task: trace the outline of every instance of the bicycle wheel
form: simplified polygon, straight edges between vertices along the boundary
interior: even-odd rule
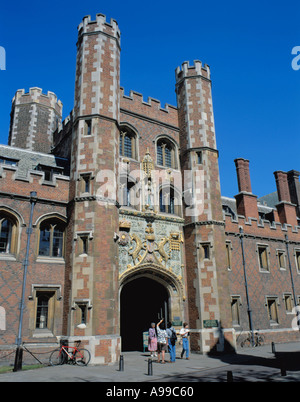
[[[245,339],[245,340],[241,342],[241,347],[249,347],[251,346],[251,342],[249,338]]]
[[[64,361],[63,356],[60,349],[56,349],[51,353],[49,358],[49,362],[52,366],[61,365],[62,365]]]
[[[258,335],[257,338],[257,345],[259,346],[263,346],[265,341],[264,338],[264,336],[262,335]]]
[[[74,358],[77,365],[84,366],[88,365],[88,364],[90,361],[91,357],[90,352],[86,349],[82,348],[77,350],[75,355]]]

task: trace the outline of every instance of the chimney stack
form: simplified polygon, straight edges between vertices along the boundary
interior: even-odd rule
[[[235,196],[236,200],[237,210],[238,215],[242,215],[246,218],[252,218],[259,219],[257,203],[257,196],[252,194],[250,175],[249,168],[249,160],[243,159],[244,158],[239,158],[234,160],[236,167],[237,174],[239,193]]]
[[[287,171],[289,190],[290,194],[291,202],[296,205],[296,208],[297,216],[300,217],[300,184],[299,180],[300,172],[295,170],[292,170],[288,172]]]
[[[289,189],[287,177],[287,173],[282,171],[275,171],[274,174],[276,182],[278,196],[279,202],[280,202],[284,201],[289,203],[291,202]]]
[[[288,173],[281,171],[275,171],[274,174],[276,182],[278,197],[279,202],[276,206],[278,213],[280,223],[285,224],[283,223],[289,224],[295,227],[297,224],[296,205],[291,203],[291,199],[288,178]]]

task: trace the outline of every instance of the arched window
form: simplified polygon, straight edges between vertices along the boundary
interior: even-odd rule
[[[131,129],[125,126],[121,126],[120,131],[120,156],[121,156],[134,159],[138,159],[137,156],[136,136],[135,132]]]
[[[177,215],[181,215],[181,210],[180,199],[178,195],[172,186],[168,187],[162,187],[159,192],[159,211],[165,213],[173,214]]]
[[[177,167],[176,150],[175,146],[172,142],[165,138],[162,138],[157,141],[157,145],[156,149],[157,153],[157,163],[158,165],[176,169]]]
[[[56,257],[63,257],[64,245],[64,234],[65,226],[63,222],[58,219],[54,220],[48,220],[44,221],[40,224],[39,251],[39,256]]]
[[[0,253],[3,254],[14,254],[16,251],[17,247],[17,223],[16,219],[8,214],[1,214],[0,212]]]

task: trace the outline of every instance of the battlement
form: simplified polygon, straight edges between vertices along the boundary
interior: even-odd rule
[[[56,94],[50,91],[47,92],[47,94],[42,93],[42,89],[38,87],[33,87],[29,89],[29,92],[25,92],[25,89],[20,89],[16,91],[15,95],[12,100],[12,102],[15,106],[25,104],[35,103],[55,109],[58,114],[62,115],[62,110],[63,106],[62,102],[58,99]]]
[[[74,117],[74,113],[72,109],[70,113],[63,121],[60,122],[57,132],[60,133],[62,131],[66,130],[70,124],[71,123],[72,125]]]
[[[115,19],[111,18],[110,22],[108,22],[104,14],[98,13],[96,16],[96,20],[92,20],[90,15],[85,16],[81,22],[78,27],[78,36],[88,33],[96,32],[100,31],[112,36],[119,40],[121,36],[117,21]]]
[[[290,240],[294,240],[300,242],[299,234],[300,226],[293,226],[289,224],[277,222],[273,222],[264,219],[248,218],[238,215],[232,218],[232,215],[225,213],[225,232],[238,235],[239,233],[239,228],[242,227],[244,232],[245,236],[250,236],[259,238],[278,239],[284,240],[285,234],[288,234]]]
[[[27,93],[24,89],[19,89],[12,100],[12,108],[10,129],[9,136],[9,145],[22,148],[46,153],[50,152],[52,144],[52,134],[55,130],[60,122],[62,115],[63,104],[57,97],[55,93],[48,91],[47,94],[43,94],[42,89],[37,87],[31,87]]]
[[[57,129],[53,134],[53,145],[51,151],[54,154],[69,159],[71,151],[72,145],[71,143],[72,139],[72,131],[74,116],[73,109],[68,116],[60,123]]]
[[[185,78],[197,76],[201,76],[205,78],[210,80],[210,67],[206,64],[203,65],[201,61],[197,60],[194,60],[194,64],[195,65],[191,66],[188,61],[183,62],[181,68],[178,66],[175,71],[176,82],[178,83],[180,81]]]
[[[149,97],[145,102],[142,94],[132,90],[129,93],[129,95],[125,95],[123,86],[120,89],[120,105],[121,109],[125,109],[153,119],[158,120],[171,125],[178,126],[178,112],[177,107],[167,104],[163,107],[161,106],[161,102],[155,98]]]
[[[59,202],[68,202],[69,194],[69,176],[53,174],[51,181],[45,180],[45,174],[44,172],[32,170],[27,172],[26,176],[20,174],[18,167],[8,166],[0,166],[0,186],[2,190],[2,194],[5,193],[12,197],[28,196],[31,191],[36,191],[39,198]]]

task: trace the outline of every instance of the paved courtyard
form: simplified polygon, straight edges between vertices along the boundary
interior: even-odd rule
[[[156,362],[152,362],[152,376],[148,372],[148,353],[138,352],[124,352],[124,371],[119,371],[119,363],[108,365],[82,367],[67,365],[52,367],[48,366],[38,369],[0,374],[0,382],[91,382],[124,383],[134,382],[143,383],[149,383],[162,382],[166,383],[223,382],[230,380],[234,382],[300,382],[300,343],[275,344],[275,353],[272,352],[271,344],[262,347],[241,349],[234,355],[214,356],[191,354],[190,360],[182,359],[177,359],[175,363],[160,364]],[[178,348],[177,357],[180,352]]]

